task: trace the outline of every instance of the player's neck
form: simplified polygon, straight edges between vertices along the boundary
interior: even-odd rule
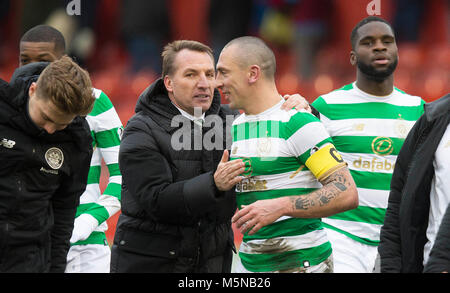
[[[358,72],[357,75],[356,86],[361,90],[371,95],[378,96],[386,96],[391,94],[394,88],[394,84],[393,83],[394,79],[393,74],[387,78],[381,81],[376,81],[369,78],[363,75],[362,73]]]
[[[260,86],[254,89],[253,93],[253,98],[251,99],[251,103],[247,106],[245,110],[244,110],[247,115],[256,115],[261,113],[271,108],[280,102],[281,98],[280,94],[279,94],[275,85],[269,85],[267,86]]]

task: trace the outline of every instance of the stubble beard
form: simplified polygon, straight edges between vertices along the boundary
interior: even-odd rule
[[[382,70],[377,70],[374,66],[370,65],[364,63],[359,60],[357,60],[357,66],[362,73],[370,80],[377,82],[381,82],[385,80],[392,75],[396,68],[398,64],[398,59],[396,59],[393,63],[389,65],[386,69]]]

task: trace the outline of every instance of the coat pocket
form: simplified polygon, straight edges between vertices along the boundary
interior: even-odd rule
[[[120,230],[116,235],[114,243],[112,247],[111,264],[111,272],[120,273],[169,273],[173,272],[177,259],[179,247],[179,239],[171,235],[139,231],[135,230]]]
[[[162,257],[165,258],[174,259],[178,256],[179,244],[180,241],[178,237],[172,235],[134,230],[124,230],[122,236],[118,240],[118,245],[120,249],[134,253],[150,256]]]

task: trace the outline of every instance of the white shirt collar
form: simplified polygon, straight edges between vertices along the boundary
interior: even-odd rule
[[[196,117],[183,110],[173,103],[172,103],[180,112],[182,115],[192,121],[198,121],[198,119],[201,119],[203,123],[205,119],[205,113],[201,113],[203,114],[199,117]]]

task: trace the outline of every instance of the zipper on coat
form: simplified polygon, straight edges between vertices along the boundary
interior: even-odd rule
[[[198,241],[197,246],[197,252],[196,261],[195,264],[197,269],[200,262],[201,246],[200,231],[201,221],[199,220],[197,224],[198,224],[197,231],[197,237]]]

